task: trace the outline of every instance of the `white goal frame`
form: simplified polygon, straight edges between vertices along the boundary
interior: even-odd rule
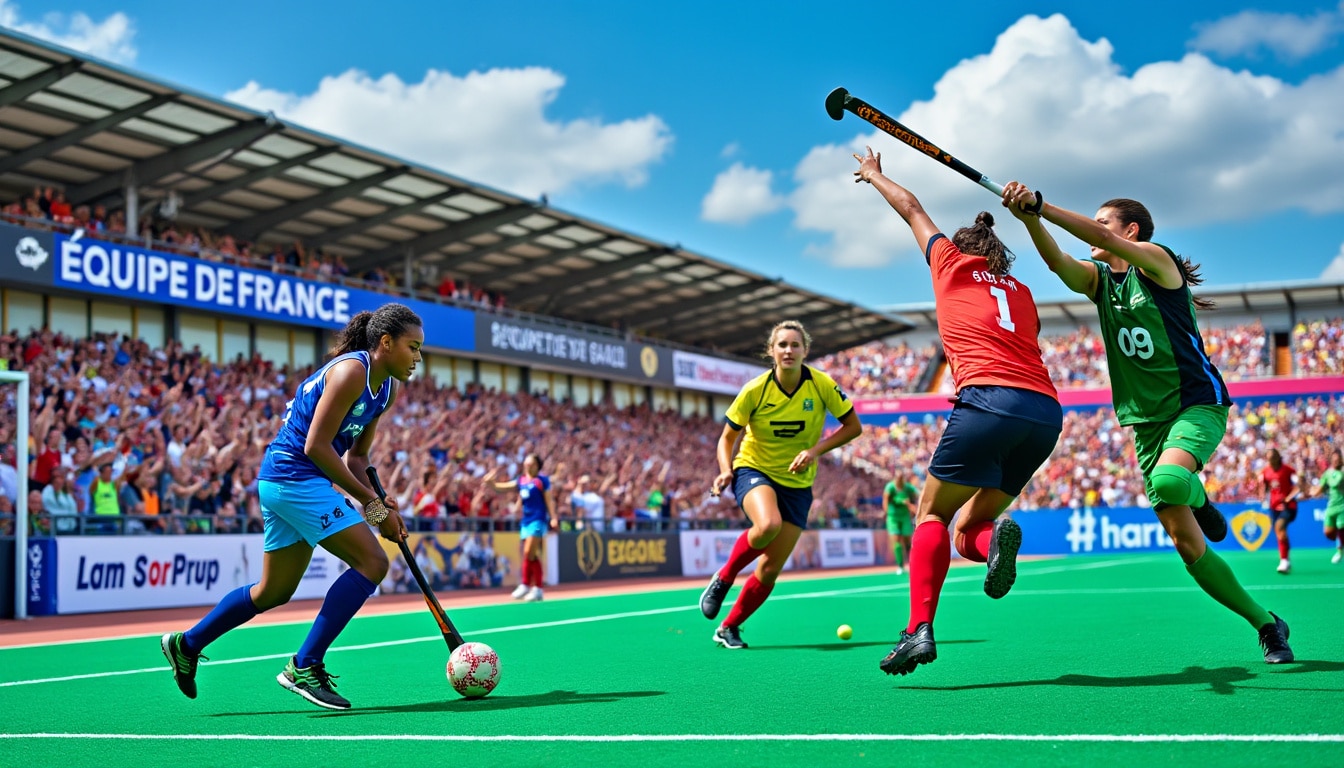
[[[28,618],[27,605],[28,507],[28,453],[30,394],[29,372],[0,370],[0,384],[12,383],[17,384],[16,405],[16,468],[18,492],[15,507],[15,554],[14,617],[21,620]]]

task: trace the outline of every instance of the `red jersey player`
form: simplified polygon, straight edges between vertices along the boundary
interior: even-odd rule
[[[1291,569],[1289,554],[1290,548],[1288,527],[1297,516],[1297,501],[1300,491],[1298,487],[1296,470],[1283,462],[1280,452],[1276,449],[1271,449],[1268,453],[1268,466],[1262,470],[1261,477],[1265,499],[1261,506],[1270,513],[1278,543],[1280,561],[1277,569],[1280,574],[1288,574]]]
[[[896,646],[879,665],[885,673],[903,675],[937,658],[932,626],[939,596],[950,565],[949,524],[958,511],[954,540],[958,552],[969,560],[988,563],[983,590],[993,599],[1006,595],[1015,580],[1015,559],[1023,532],[1013,520],[1000,516],[1052,452],[1062,427],[1062,411],[1038,346],[1039,318],[1030,289],[1009,274],[1013,256],[993,232],[993,218],[988,212],[979,213],[973,226],[960,229],[949,239],[937,228],[914,195],[882,174],[879,157],[869,149],[866,157],[853,155],[860,163],[856,179],[872,184],[910,227],[931,266],[939,330],[957,390],[953,411],[931,461],[919,503],[910,554],[910,619]]]

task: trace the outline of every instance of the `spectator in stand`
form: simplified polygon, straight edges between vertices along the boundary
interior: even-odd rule
[[[70,533],[77,529],[76,517],[80,512],[80,507],[72,490],[72,475],[70,470],[63,467],[58,467],[53,471],[51,482],[41,490],[42,506],[55,521],[52,527],[53,533]]]
[[[1326,320],[1300,322],[1293,328],[1292,341],[1296,375],[1319,375],[1344,373],[1344,319],[1336,317]]]
[[[16,466],[17,456],[17,450],[14,444],[7,441],[0,445],[0,496],[4,496],[12,503],[17,503],[18,493],[18,475]]]

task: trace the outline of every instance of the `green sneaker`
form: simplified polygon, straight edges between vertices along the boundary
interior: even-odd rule
[[[326,672],[324,664],[320,662],[305,668],[296,667],[296,658],[291,657],[285,668],[277,677],[277,682],[285,688],[301,696],[314,704],[328,709],[343,710],[349,709],[351,705],[349,701],[335,692],[334,676]]]
[[[184,649],[183,644],[184,633],[178,632],[170,632],[163,635],[161,639],[161,650],[170,663],[178,689],[187,697],[194,700],[197,696],[197,689],[195,679],[198,664],[200,660],[209,658],[199,654],[190,654]]]

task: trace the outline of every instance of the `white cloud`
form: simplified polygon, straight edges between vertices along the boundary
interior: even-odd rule
[[[535,67],[474,72],[461,76],[430,69],[420,83],[408,83],[391,74],[376,78],[355,70],[324,78],[312,94],[283,93],[252,81],[225,97],[257,109],[273,111],[283,119],[432,166],[457,176],[531,197],[546,193],[553,196],[579,185],[618,182],[632,188],[647,182],[649,166],[666,155],[674,139],[666,124],[655,114],[608,124],[591,117],[560,122],[546,117],[545,110],[558,96],[565,82],[562,75],[550,69]]]
[[[1190,43],[1191,48],[1223,56],[1253,55],[1265,49],[1286,60],[1293,61],[1302,59],[1326,48],[1335,36],[1344,31],[1344,2],[1334,11],[1322,11],[1311,17],[1285,13],[1272,13],[1248,10],[1211,22],[1196,25],[1197,36]]]
[[[1322,272],[1320,276],[1320,280],[1331,282],[1344,282],[1344,244],[1341,244],[1340,250],[1336,257],[1330,262]]]
[[[28,21],[21,18],[19,5],[8,0],[0,0],[0,26],[74,50],[116,63],[128,64],[135,60],[137,53],[133,40],[135,33],[134,26],[128,15],[116,11],[100,22],[95,21],[85,13],[76,12],[69,15],[53,12],[46,13],[39,22]]]
[[[786,199],[772,191],[773,181],[773,172],[744,166],[740,163],[734,163],[731,167],[717,176],[709,192],[702,201],[701,216],[706,221],[737,224],[744,224],[757,217],[779,210],[785,206]]]
[[[724,159],[730,159],[736,156],[740,151],[740,145],[736,142],[731,142],[722,149],[719,156]]]
[[[1344,111],[1321,106],[1344,103],[1344,66],[1295,84],[1220,67],[1199,53],[1174,61],[1155,62],[1127,75],[1114,60],[1110,42],[1083,40],[1063,15],[1047,17],[1025,16],[1002,33],[989,53],[959,62],[937,82],[933,97],[896,114],[894,105],[875,104],[943,148],[1001,183],[1016,178],[1042,190],[1048,200],[1088,213],[1104,199],[1121,196],[1142,200],[1154,211],[1159,238],[1171,228],[1247,219],[1290,208],[1320,214],[1344,211]],[[837,266],[874,266],[921,258],[907,227],[871,187],[852,184],[853,157],[867,143],[882,153],[886,174],[915,192],[938,225],[949,233],[972,221],[977,211],[1002,212],[997,201],[981,188],[880,132],[865,130],[846,142],[815,147],[794,169],[795,188],[787,194],[797,227],[829,236],[812,253]],[[1011,238],[1021,229],[1009,217],[999,215],[1000,229]],[[868,128],[849,114],[840,129]],[[1023,237],[1009,246],[1030,248]]]

